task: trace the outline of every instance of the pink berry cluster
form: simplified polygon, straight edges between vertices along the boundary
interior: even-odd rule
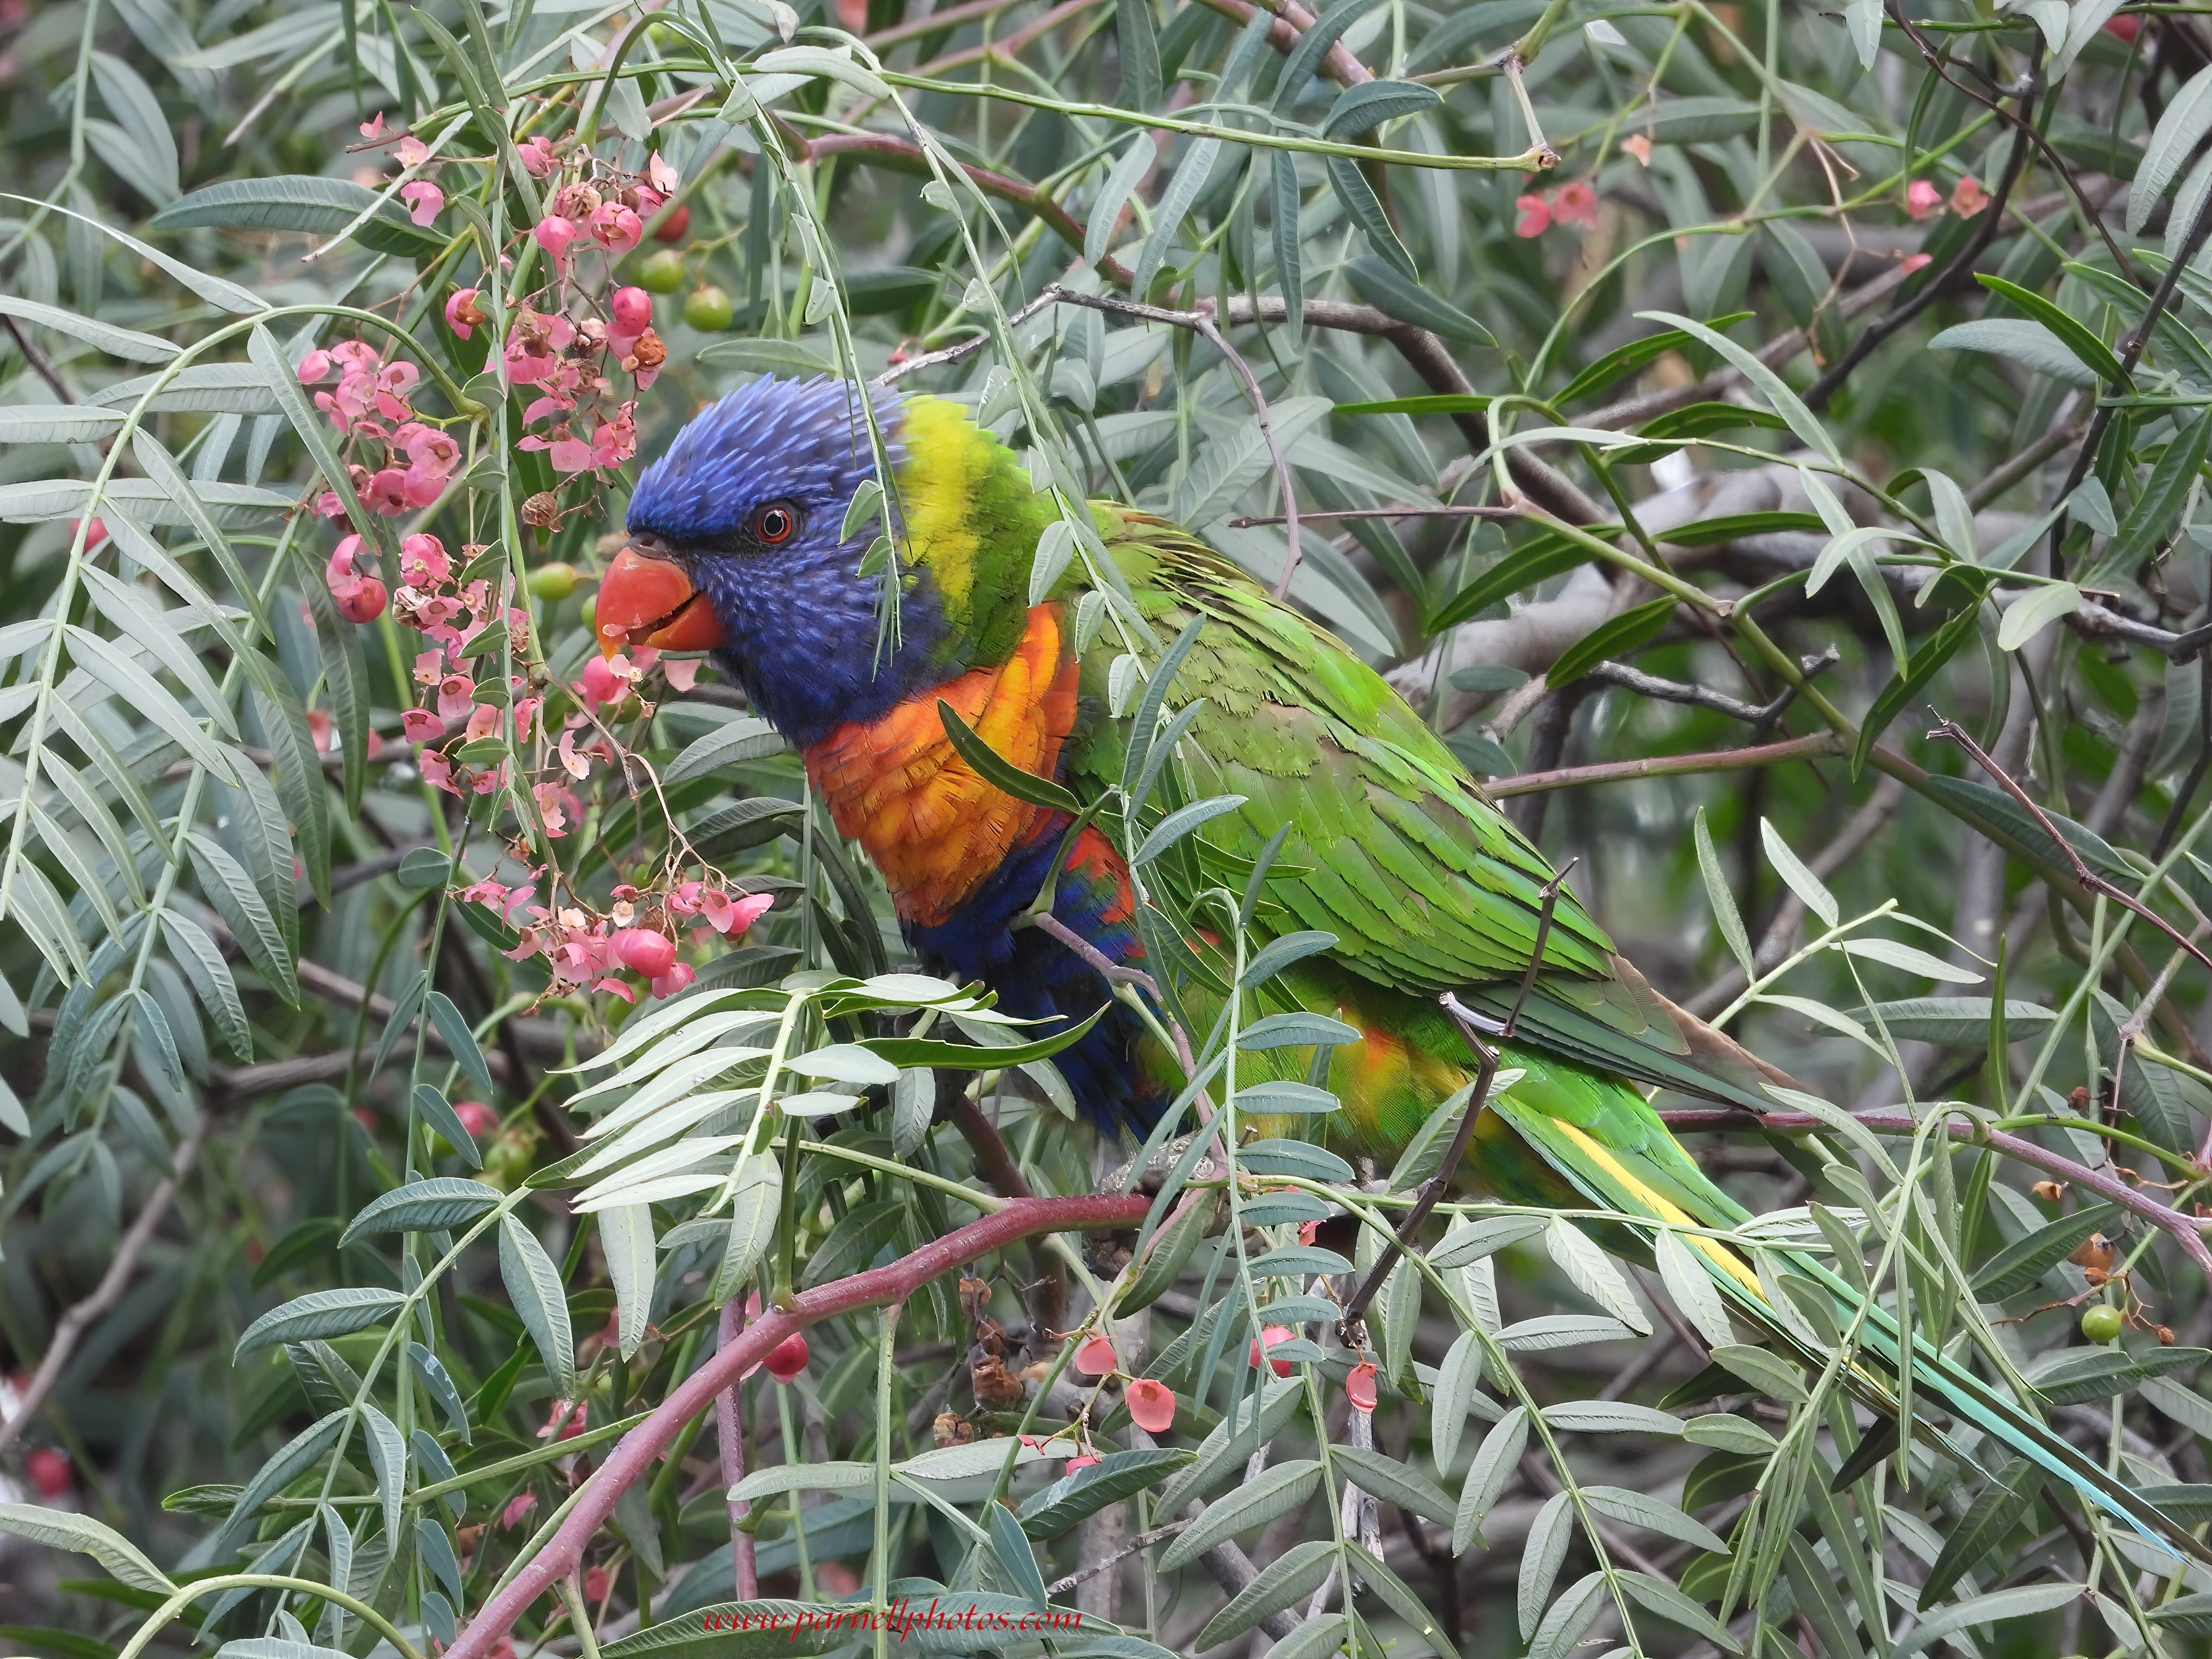
[[[350,451],[368,459],[348,463],[348,483],[358,503],[371,513],[387,517],[429,507],[441,498],[462,457],[459,443],[442,428],[418,419],[409,398],[421,375],[416,365],[400,357],[388,360],[367,342],[349,339],[328,349],[310,350],[296,369],[302,386],[320,386],[336,375],[336,385],[314,393],[314,403],[348,440]],[[360,622],[372,619],[382,611],[382,583],[368,577],[347,614]],[[318,511],[332,520],[346,516],[348,509],[337,491],[325,491],[317,501]]]
[[[618,975],[626,970],[646,981],[653,997],[671,996],[696,981],[696,970],[680,957],[677,933],[687,921],[701,924],[690,929],[693,942],[740,937],[773,903],[772,895],[737,895],[702,881],[687,881],[656,895],[627,884],[615,887],[609,911],[597,915],[578,905],[553,908],[532,903],[517,945],[503,953],[514,961],[544,957],[556,995],[587,987],[635,1000],[635,989]],[[510,890],[495,899],[472,888],[462,896],[502,907],[507,915],[534,890]]]

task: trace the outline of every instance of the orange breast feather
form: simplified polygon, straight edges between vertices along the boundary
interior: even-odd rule
[[[859,842],[883,872],[902,919],[927,927],[940,923],[1051,815],[989,785],[961,758],[945,735],[937,706],[940,698],[951,706],[994,751],[1025,771],[1051,777],[1076,714],[1078,666],[1063,638],[1060,606],[1049,604],[1030,608],[1027,628],[1012,658],[998,667],[970,671],[947,684],[908,699],[874,722],[845,724],[804,753],[809,775],[842,835]]]

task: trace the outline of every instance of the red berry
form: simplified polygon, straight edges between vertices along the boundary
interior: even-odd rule
[[[2121,15],[2113,16],[2104,24],[2104,31],[2130,45],[2136,40],[2141,29],[2141,19],[2136,15]]]
[[[24,1460],[25,1469],[42,1498],[51,1502],[65,1495],[71,1483],[70,1460],[63,1452],[49,1448],[38,1448],[27,1454]]]
[[[631,928],[617,934],[613,942],[614,953],[624,964],[647,979],[656,979],[668,973],[675,960],[676,946],[672,939],[651,929]]]
[[[107,532],[102,520],[95,516],[91,520],[85,537],[85,544],[88,550],[97,546],[106,538]],[[82,521],[79,520],[72,520],[70,527],[73,534]]]
[[[688,205],[678,205],[666,217],[653,234],[655,240],[665,244],[672,244],[683,240],[687,234],[690,216]]]
[[[499,1124],[499,1116],[495,1110],[486,1103],[474,1101],[464,1101],[455,1104],[453,1109],[461,1126],[472,1137],[480,1138],[496,1130]]]
[[[337,607],[343,616],[359,623],[373,622],[383,614],[387,604],[387,591],[382,580],[368,577],[349,595],[337,599]]]
[[[810,1348],[803,1334],[794,1333],[776,1347],[767,1358],[764,1364],[773,1378],[780,1383],[787,1383],[805,1370],[810,1358]]]
[[[592,1565],[586,1570],[583,1576],[583,1589],[585,1599],[592,1601],[603,1601],[607,1595],[608,1579],[605,1568]]]

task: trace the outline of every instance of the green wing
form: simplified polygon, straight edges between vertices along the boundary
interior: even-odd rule
[[[1283,824],[1291,828],[1265,888],[1264,934],[1316,928],[1336,934],[1335,964],[1375,987],[1429,1000],[1450,989],[1502,1015],[1510,1009],[1536,944],[1548,863],[1487,799],[1454,756],[1386,683],[1331,636],[1280,605],[1181,527],[1122,508],[1099,507],[1101,523],[1139,608],[1163,637],[1174,637],[1194,615],[1205,623],[1167,697],[1171,708],[1200,700],[1182,775],[1168,786],[1184,797],[1243,794],[1245,805],[1206,824],[1198,836],[1231,868],[1251,860]],[[1544,948],[1542,973],[1521,1021],[1524,1039],[1580,1065],[1754,1108],[1771,1105],[1749,1061],[1723,1039],[1693,1043],[1667,1005],[1615,957],[1611,942],[1571,892],[1560,892]],[[1121,734],[1102,731],[1081,746],[1073,765],[1092,788],[1120,781]],[[1162,859],[1146,878],[1188,912],[1206,860]],[[1115,645],[1100,644],[1085,665],[1085,689],[1103,694]]]

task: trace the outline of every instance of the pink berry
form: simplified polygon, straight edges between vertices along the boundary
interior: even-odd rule
[[[1263,1344],[1269,1354],[1267,1362],[1278,1376],[1289,1376],[1293,1368],[1290,1361],[1273,1358],[1271,1350],[1279,1342],[1291,1339],[1293,1334],[1289,1328],[1278,1325],[1271,1325],[1265,1328],[1261,1337],[1253,1340],[1249,1347],[1249,1363],[1255,1367],[1260,1364]]]
[[[472,1137],[480,1138],[496,1130],[499,1123],[498,1115],[488,1103],[474,1101],[464,1101],[455,1104],[453,1109],[462,1127]]]
[[[652,298],[641,287],[629,286],[618,289],[611,298],[611,311],[616,333],[626,337],[641,335],[652,321]]]
[[[631,928],[617,934],[613,942],[614,953],[625,965],[650,981],[667,975],[676,958],[676,943],[665,935],[652,929]]]
[[[772,1377],[780,1383],[787,1383],[805,1370],[810,1359],[810,1348],[803,1334],[794,1333],[776,1347],[765,1360],[766,1367]]]
[[[359,586],[350,593],[337,599],[337,609],[349,619],[362,624],[374,621],[383,614],[387,604],[387,590],[381,580],[368,578],[362,580]]]

